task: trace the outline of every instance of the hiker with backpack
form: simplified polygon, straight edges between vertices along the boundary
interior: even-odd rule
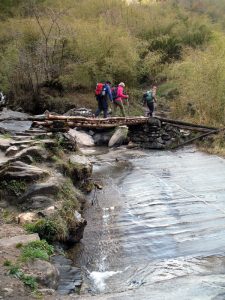
[[[157,87],[155,86],[153,86],[150,90],[146,91],[143,96],[143,105],[147,105],[147,106],[149,110],[148,114],[151,118],[153,115],[154,110],[155,108],[155,103],[157,102],[156,95]]]
[[[108,117],[108,97],[112,103],[113,100],[110,86],[111,86],[111,82],[110,81],[106,81],[103,85],[103,83],[98,83],[96,87],[95,93],[96,99],[98,103],[98,107],[95,113],[95,117],[98,117],[103,110],[104,118],[106,118]]]
[[[129,96],[124,94],[124,89],[125,85],[122,81],[118,86],[119,87],[114,87],[114,90],[112,91],[113,99],[114,112],[113,113],[115,116],[117,109],[117,107],[119,107],[121,111],[123,117],[125,117],[126,116],[124,108],[124,101],[126,101],[126,104],[129,105],[129,104],[128,100]]]

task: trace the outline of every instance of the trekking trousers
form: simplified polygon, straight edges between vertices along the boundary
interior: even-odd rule
[[[149,113],[148,113],[151,117],[153,115],[154,109],[154,102],[147,102],[148,110],[149,108]]]
[[[101,96],[96,96],[96,98],[98,102],[98,107],[95,113],[95,117],[97,117],[103,110],[104,114],[104,118],[108,118],[107,117],[108,108],[107,97]]]
[[[127,116],[125,114],[124,106],[122,102],[123,101],[120,101],[114,100],[113,105],[113,109],[114,107],[113,111],[113,115],[116,115],[117,107],[119,107],[121,111],[123,117]]]

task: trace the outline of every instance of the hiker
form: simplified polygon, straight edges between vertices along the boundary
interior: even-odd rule
[[[147,105],[148,109],[149,109],[148,116],[152,117],[153,115],[154,110],[155,106],[156,101],[157,103],[156,94],[157,88],[158,87],[154,86],[149,90],[145,92],[147,93],[144,93],[143,98],[143,105]]]
[[[95,92],[96,99],[98,102],[98,107],[95,113],[95,117],[99,116],[99,115],[103,110],[104,116],[104,118],[107,118],[108,114],[108,101],[107,103],[108,97],[112,103],[113,100],[110,87],[111,86],[111,82],[110,81],[106,81],[105,84],[99,83],[97,84]]]
[[[125,95],[123,91],[124,91],[125,84],[122,82],[120,83],[119,83],[118,87],[114,89],[117,89],[117,91],[113,101],[114,109],[114,113],[113,113],[115,116],[117,109],[117,107],[119,107],[121,111],[123,117],[125,117],[126,116],[124,108],[124,100],[126,104],[129,105],[128,98],[130,97],[127,95]],[[114,91],[113,93],[115,93]]]

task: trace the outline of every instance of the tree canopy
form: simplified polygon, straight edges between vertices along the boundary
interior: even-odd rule
[[[176,100],[169,99],[175,114],[184,113],[189,117],[193,117],[193,113],[201,115],[205,122],[209,122],[209,118],[203,117],[203,112],[195,104],[203,98],[204,91],[210,90],[210,97],[220,102],[219,111],[223,109],[225,92],[222,87],[223,73],[224,25],[225,0],[215,0],[213,6],[210,0],[192,0],[144,1],[101,0],[2,0],[0,4],[0,89],[9,94],[11,98],[18,99],[28,94],[30,99],[37,99],[42,86],[56,86],[66,93],[92,90],[97,82],[107,79],[114,82],[125,81],[130,88],[139,89],[154,83],[162,86],[172,86],[176,93]],[[212,81],[210,76],[217,79],[219,92],[213,94]],[[201,81],[208,80],[208,85],[195,85],[193,74]],[[196,107],[192,109],[192,116],[188,110],[191,104]],[[212,63],[216,54],[216,64]],[[219,117],[215,111],[215,118]],[[189,103],[192,98],[194,103]]]

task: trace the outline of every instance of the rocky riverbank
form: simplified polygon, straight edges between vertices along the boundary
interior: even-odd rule
[[[85,193],[91,190],[92,184],[90,179],[92,172],[92,165],[80,152],[75,138],[68,133],[61,133],[53,134],[38,130],[31,130],[25,127],[17,127],[16,122],[23,122],[21,114],[18,121],[12,120],[12,116],[1,125],[11,124],[10,130],[7,128],[1,129],[0,142],[0,226],[0,299],[33,299],[32,291],[43,295],[44,299],[49,294],[57,295],[56,289],[62,284],[60,276],[66,272],[62,268],[63,257],[55,256],[50,260],[50,255],[44,256],[43,251],[48,252],[40,239],[45,239],[51,244],[58,242],[65,244],[79,242],[83,235],[84,228],[87,222],[81,215],[85,200]],[[68,291],[75,291],[81,284],[81,278],[77,269],[72,267],[68,262],[64,266],[73,276],[73,280],[67,276]],[[24,254],[28,250],[28,256],[24,261]]]

